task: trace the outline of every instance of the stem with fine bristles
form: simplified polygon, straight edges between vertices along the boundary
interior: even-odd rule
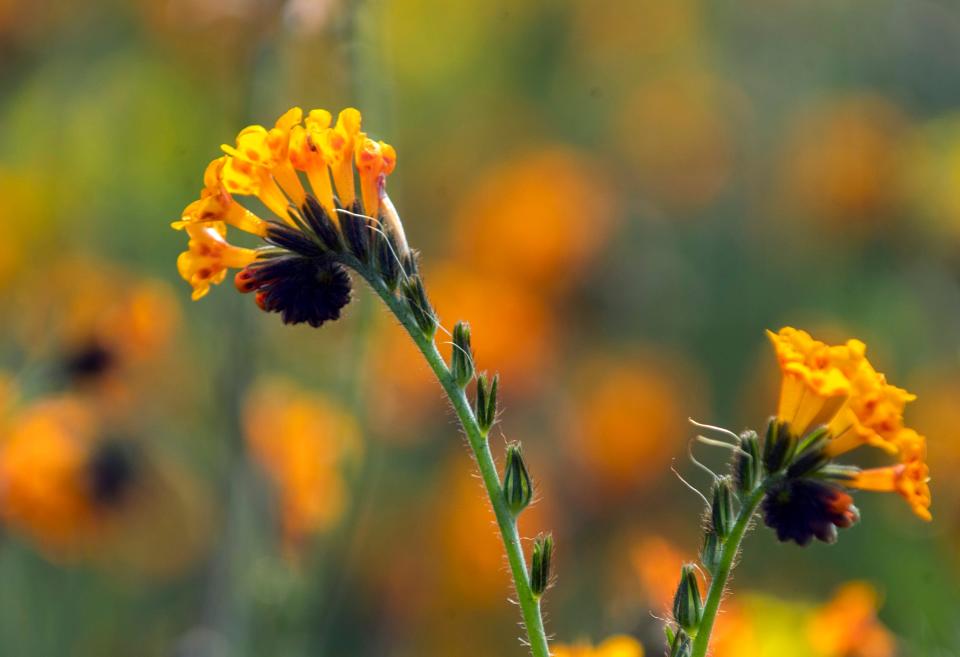
[[[691,657],[706,657],[714,623],[719,610],[728,579],[731,572],[742,541],[764,493],[764,484],[762,483],[745,496],[737,519],[729,534],[724,541],[718,567],[713,575],[703,610],[703,615],[693,642]]]
[[[365,267],[356,262],[349,262],[350,266],[363,276],[407,331],[425,358],[445,392],[462,426],[473,454],[497,522],[506,553],[532,657],[551,657],[541,614],[539,597],[534,595],[519,534],[515,515],[507,507],[495,462],[488,443],[487,432],[483,431],[466,396],[464,389],[458,385],[432,338],[425,335],[401,298],[392,293],[377,275],[369,275]]]

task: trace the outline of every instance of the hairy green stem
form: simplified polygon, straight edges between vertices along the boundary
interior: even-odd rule
[[[491,505],[494,511],[509,563],[515,589],[530,647],[532,657],[549,657],[550,653],[542,618],[539,599],[531,591],[528,571],[515,517],[507,507],[495,462],[490,450],[486,434],[481,430],[464,390],[456,384],[450,371],[432,339],[425,336],[402,301],[390,292],[376,276],[364,276],[407,331],[427,361],[450,401],[465,432],[479,470]]]
[[[764,492],[764,485],[761,484],[746,496],[736,521],[729,535],[723,543],[719,564],[713,576],[704,606],[703,613],[693,644],[691,657],[706,657],[714,623],[717,616],[725,589],[743,538],[761,500]]]

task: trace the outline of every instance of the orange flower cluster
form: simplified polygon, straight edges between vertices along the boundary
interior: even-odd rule
[[[188,250],[180,255],[177,263],[180,275],[193,286],[193,299],[206,296],[211,285],[223,282],[228,268],[242,269],[258,258],[255,250],[231,245],[226,241],[227,225],[263,238],[271,224],[278,222],[299,230],[301,225],[296,210],[304,206],[309,195],[300,174],[306,178],[313,196],[337,224],[337,207],[351,207],[358,198],[354,180],[355,168],[360,180],[360,198],[365,215],[377,218],[382,212],[387,219],[393,219],[392,207],[383,190],[385,177],[394,170],[397,152],[388,144],[370,139],[361,130],[361,113],[353,108],[343,109],[334,125],[331,113],[316,108],[305,116],[299,107],[294,107],[279,118],[271,129],[255,124],[240,131],[233,146],[223,145],[225,155],[212,161],[207,167],[200,198],[186,207],[180,220],[173,222],[173,228],[186,230],[189,236]],[[241,205],[234,196],[254,196],[277,216],[264,220]],[[391,227],[398,238],[402,234],[398,221]]]
[[[824,452],[831,458],[867,444],[898,457],[899,463],[891,466],[862,471],[843,483],[847,487],[873,491],[896,492],[903,496],[919,517],[930,521],[929,471],[926,461],[926,438],[903,424],[904,406],[915,398],[912,394],[887,382],[886,377],[875,369],[866,357],[866,346],[858,340],[850,340],[843,345],[828,345],[814,339],[806,332],[786,326],[777,333],[768,332],[776,352],[782,375],[781,391],[777,419],[788,424],[795,435],[802,436],[815,426],[826,425],[831,439]]]

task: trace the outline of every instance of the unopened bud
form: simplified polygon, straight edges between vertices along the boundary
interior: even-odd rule
[[[746,493],[752,491],[759,483],[763,476],[763,467],[759,439],[755,431],[750,430],[740,434],[740,451],[735,453],[733,471],[737,490]]]
[[[711,575],[715,574],[717,567],[719,566],[721,554],[721,542],[716,532],[711,529],[705,533],[700,555],[702,564]]]
[[[729,477],[721,477],[716,480],[713,489],[713,497],[711,505],[711,517],[713,529],[721,539],[727,537],[732,529],[735,521],[735,515],[733,501],[733,494]]]
[[[506,449],[506,461],[502,486],[505,500],[510,511],[516,516],[530,504],[533,494],[533,489],[531,480],[521,452],[521,447],[519,443],[510,443]]]
[[[433,309],[427,297],[421,276],[414,276],[407,279],[403,285],[403,293],[415,322],[426,337],[432,338],[436,331],[437,319]]]
[[[787,469],[787,477],[797,478],[809,475],[817,471],[829,462],[830,458],[825,449],[830,441],[830,435],[826,427],[820,427],[804,438],[802,449]]]
[[[692,653],[692,643],[688,634],[682,629],[678,629],[670,643],[670,648],[669,657],[689,657]]]
[[[375,233],[374,237],[375,243],[375,261],[377,269],[389,291],[393,292],[397,287],[400,277],[401,262],[397,246],[392,233],[388,228],[381,226],[380,231]]]
[[[673,613],[674,619],[682,629],[688,632],[695,630],[699,626],[703,610],[696,574],[696,567],[692,564],[685,564],[682,568],[680,581],[673,601]]]
[[[794,435],[788,423],[779,421],[773,418],[768,425],[763,447],[763,462],[767,471],[771,473],[778,472],[788,463],[796,447],[797,439]]]
[[[482,373],[477,380],[477,389],[475,413],[479,427],[484,434],[488,433],[495,422],[498,406],[498,389],[499,375],[494,375],[493,380],[488,382],[486,374]]]
[[[453,332],[453,343],[451,361],[451,373],[456,384],[463,389],[474,375],[474,369],[473,355],[471,347],[471,335],[469,323],[459,322],[455,326]]]
[[[554,544],[552,534],[539,536],[535,539],[531,563],[530,586],[535,597],[540,598],[549,586],[553,548]]]

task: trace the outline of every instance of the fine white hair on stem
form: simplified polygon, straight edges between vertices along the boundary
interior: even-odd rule
[[[708,507],[710,506],[710,503],[706,496],[695,487],[686,480],[676,469],[672,464],[670,467],[670,469],[681,482],[692,491],[701,498]]]
[[[742,454],[752,458],[751,455],[738,445],[734,445],[721,441],[708,438],[702,435],[698,435],[695,440],[701,443],[712,446],[723,448],[733,452]]]
[[[688,421],[693,425],[699,428],[704,429],[711,430],[722,434],[731,437],[738,446],[741,441],[739,436],[733,432],[725,428],[713,425],[706,424],[696,421],[692,418],[688,418]]]
[[[475,370],[476,366],[473,360],[473,356],[471,352],[464,349],[452,341],[445,341],[440,344],[446,344],[451,345],[452,349],[460,350],[467,358]]]

